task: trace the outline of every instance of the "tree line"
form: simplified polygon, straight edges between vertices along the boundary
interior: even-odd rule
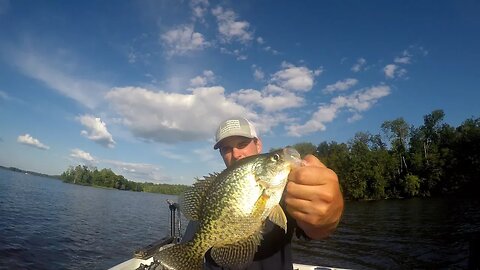
[[[183,185],[158,184],[146,182],[143,183],[127,180],[124,176],[115,174],[111,169],[103,169],[99,170],[96,168],[90,168],[84,165],[78,165],[75,167],[70,167],[59,176],[64,182],[82,185],[111,188],[122,190],[125,190],[141,192],[148,192],[177,195],[181,193],[189,186]]]
[[[372,134],[368,132],[358,132],[348,143],[323,142],[318,145],[310,143],[301,143],[293,146],[303,155],[314,154],[326,165],[337,173],[345,198],[355,200],[420,197],[425,197],[456,193],[469,193],[478,192],[480,169],[480,118],[469,118],[457,127],[453,127],[443,122],[445,117],[443,110],[435,110],[423,117],[423,123],[419,128],[409,124],[402,118],[386,121],[381,126],[382,134]]]
[[[456,193],[469,193],[478,192],[480,185],[478,181],[480,173],[480,118],[472,118],[465,120],[459,127],[453,127],[444,122],[445,115],[443,110],[435,110],[423,117],[423,123],[419,128],[409,124],[402,118],[386,121],[381,126],[382,134],[372,134],[368,132],[359,132],[346,143],[324,142],[317,145],[307,142],[294,145],[301,155],[312,154],[316,156],[328,167],[336,172],[345,198],[352,200],[364,200],[394,198],[425,197]],[[168,194],[180,194],[189,186],[183,185],[141,183],[127,180],[123,176],[114,174],[111,169],[90,169],[86,166],[69,167],[60,177],[65,182],[135,191],[154,192]]]

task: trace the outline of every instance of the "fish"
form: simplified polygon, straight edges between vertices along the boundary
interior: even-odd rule
[[[262,234],[267,218],[287,232],[287,218],[279,204],[291,169],[301,165],[300,154],[293,148],[287,147],[270,153],[255,155],[241,159],[220,173],[215,173],[198,180],[179,199],[180,208],[185,217],[199,222],[199,228],[190,241],[178,244],[159,250],[153,259],[166,269],[179,270],[194,269],[202,269],[205,253],[211,248],[210,255],[218,265],[230,269],[242,269],[251,263],[262,239]]]

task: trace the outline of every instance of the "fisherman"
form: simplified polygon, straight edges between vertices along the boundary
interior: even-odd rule
[[[337,175],[314,156],[306,155],[303,161],[303,166],[293,169],[290,173],[281,204],[287,217],[287,232],[267,219],[263,234],[263,238],[252,263],[247,269],[292,269],[291,242],[294,231],[298,237],[308,239],[322,239],[327,237],[336,229],[343,211],[343,197],[340,189]],[[252,123],[244,118],[231,118],[221,123],[216,131],[214,150],[218,149],[226,166],[229,167],[237,161],[246,157],[262,153],[262,143]],[[198,228],[198,222],[190,220],[185,233],[182,242],[190,241]],[[211,257],[210,251],[205,254],[205,269],[221,269]]]

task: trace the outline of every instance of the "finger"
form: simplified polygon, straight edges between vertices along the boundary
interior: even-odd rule
[[[313,155],[309,154],[310,155],[306,155],[303,159],[306,166],[315,166],[319,167],[326,168],[326,167],[318,158]]]
[[[301,216],[308,216],[323,217],[327,211],[328,207],[325,203],[314,203],[311,201],[299,199],[290,198],[286,198],[285,201],[288,212],[295,218]],[[306,218],[304,217],[302,220]]]
[[[306,185],[299,184],[294,182],[288,182],[286,188],[286,195],[284,196],[300,199],[314,201],[312,200],[317,200],[321,197],[322,191],[318,189],[321,187],[314,187]]]
[[[327,168],[307,166],[308,167],[302,167],[293,169],[288,176],[288,180],[299,184],[308,185],[323,185],[331,183],[337,179],[338,179],[335,173],[331,170]]]
[[[312,203],[311,202],[307,200],[304,200],[292,198],[291,197],[289,198],[285,198],[286,208],[287,206],[287,211],[291,214],[293,214],[297,212],[299,213],[308,214],[310,213],[308,205]]]

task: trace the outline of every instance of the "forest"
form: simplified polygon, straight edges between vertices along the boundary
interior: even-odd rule
[[[110,188],[124,190],[143,192],[148,192],[177,195],[181,193],[189,186],[183,185],[160,184],[145,182],[142,183],[128,180],[123,176],[115,174],[111,169],[103,169],[99,170],[96,168],[90,168],[84,165],[78,165],[75,167],[71,167],[61,174],[60,177],[64,182],[82,185]]]
[[[302,155],[309,154],[314,154],[328,167],[335,171],[339,178],[344,197],[351,200],[370,200],[392,198],[426,197],[457,193],[469,194],[478,193],[479,188],[480,162],[480,118],[469,118],[456,128],[444,123],[445,113],[441,110],[435,110],[423,117],[423,123],[419,128],[409,124],[402,118],[386,121],[381,126],[382,134],[371,134],[367,132],[359,132],[346,143],[328,142],[323,142],[318,145],[303,143],[294,146]]]
[[[480,173],[480,118],[469,118],[456,128],[444,122],[445,116],[444,110],[435,110],[423,117],[423,124],[418,127],[408,124],[402,117],[384,122],[381,126],[382,134],[372,134],[368,132],[359,132],[346,143],[330,142],[322,142],[317,145],[310,142],[306,142],[293,145],[302,155],[311,154],[315,155],[329,168],[337,173],[345,199],[350,200],[370,200],[394,198],[426,197],[457,193],[464,194],[478,192],[479,185],[478,180]],[[90,169],[85,166],[71,167],[60,176],[65,182],[135,191],[154,192],[169,194],[179,194],[189,186],[181,185],[142,183],[130,181],[108,169]]]

